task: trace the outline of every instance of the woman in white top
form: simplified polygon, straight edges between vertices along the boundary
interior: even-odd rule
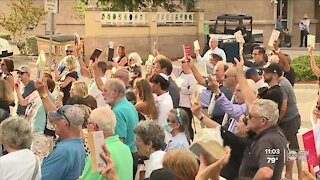
[[[176,78],[175,82],[179,88],[180,92],[180,98],[179,107],[183,109],[187,112],[189,117],[188,122],[188,129],[190,134],[190,138],[193,139],[194,131],[193,133],[192,124],[192,119],[193,115],[192,115],[190,98],[191,94],[193,94],[195,90],[196,84],[197,82],[192,72],[189,64],[187,58],[183,58],[178,60],[181,62],[181,67],[173,67],[173,74]]]
[[[173,109],[169,112],[167,121],[165,122],[164,127],[167,132],[171,133],[173,137],[172,138],[167,145],[165,150],[166,152],[177,149],[181,148],[188,149],[189,147],[189,141],[187,137],[188,131],[188,122],[189,118],[187,112],[180,108],[175,108],[177,109]]]
[[[165,152],[161,150],[162,147],[163,149],[165,136],[163,128],[154,121],[147,120],[145,121],[140,121],[134,129],[136,136],[135,144],[137,148],[138,154],[142,156],[148,157],[149,159],[147,163],[145,163],[145,173],[144,177],[145,179],[149,178],[152,172],[152,171],[163,168],[162,167],[162,161],[165,154]]]
[[[0,158],[0,179],[41,179],[40,166],[37,158],[30,149],[32,141],[32,135],[30,126],[28,124],[27,120],[21,117],[12,117],[3,121],[0,125],[0,141],[4,146],[8,153]]]

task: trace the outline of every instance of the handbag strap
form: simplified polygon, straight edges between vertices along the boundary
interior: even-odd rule
[[[31,180],[35,180],[39,170],[39,162],[37,156],[35,156],[36,161],[34,173],[33,174]]]

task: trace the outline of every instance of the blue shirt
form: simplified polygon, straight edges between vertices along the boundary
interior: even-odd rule
[[[52,151],[43,161],[41,168],[42,175],[42,179],[47,180],[55,180],[59,179],[68,180],[73,180],[77,179],[81,176],[85,163],[85,152],[83,143],[81,138],[71,138],[73,139],[68,139],[61,141],[57,141],[56,145]]]
[[[281,20],[277,20],[276,27],[277,30],[282,30],[283,28],[282,21]]]
[[[181,148],[188,149],[189,147],[189,142],[187,138],[185,133],[183,132],[181,132],[179,133],[170,140],[165,150],[167,152],[173,150],[179,149]]]
[[[112,109],[115,114],[117,122],[116,123],[115,132],[120,138],[124,138],[124,144],[125,144],[130,147],[131,152],[137,152],[137,148],[134,144],[135,138],[135,134],[133,131],[134,128],[137,124],[139,119],[137,111],[133,104],[129,102],[126,98],[123,98],[115,104],[112,108]]]

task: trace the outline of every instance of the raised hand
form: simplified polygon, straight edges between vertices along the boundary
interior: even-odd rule
[[[106,145],[102,145],[103,150],[104,152],[99,156],[103,159],[107,166],[105,168],[102,172],[99,173],[107,179],[110,180],[118,180],[118,179],[115,168],[113,160],[112,161],[110,153],[106,147]]]
[[[196,176],[195,180],[209,180],[207,179],[211,178],[211,180],[219,180],[220,173],[223,167],[228,163],[230,156],[231,149],[227,146],[226,149],[226,154],[220,159],[214,163],[210,165],[207,161],[203,155],[200,155],[200,165],[197,176]]]
[[[243,56],[240,56],[240,60],[239,60],[236,58],[234,58],[234,60],[236,64],[236,66],[235,66],[238,72],[244,73],[243,72],[244,65],[244,61],[242,57]]]

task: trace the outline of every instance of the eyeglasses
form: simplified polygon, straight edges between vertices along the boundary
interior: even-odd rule
[[[22,72],[20,71],[16,74],[21,75],[22,75],[27,72]]]
[[[63,116],[68,122],[70,125],[70,122],[66,115],[65,114],[64,110],[61,108],[60,107],[57,111],[57,113]]]
[[[250,113],[246,113],[245,115],[245,119],[250,120],[248,119],[259,118],[263,118],[267,120],[269,120],[267,117],[263,116],[255,116]],[[245,124],[246,124],[246,123],[245,122]]]

